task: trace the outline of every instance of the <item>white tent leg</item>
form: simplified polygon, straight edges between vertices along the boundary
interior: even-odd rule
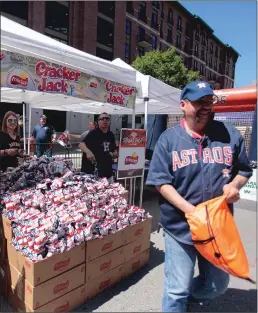
[[[26,125],[25,120],[25,114],[26,108],[25,110],[26,104],[27,103],[23,102],[23,145],[25,152],[26,150],[26,134],[25,129]]]
[[[145,97],[147,98],[144,98],[145,106],[144,125],[144,129],[146,130],[146,145],[147,143],[147,128],[148,112],[148,104],[149,98]],[[139,206],[140,208],[142,207],[143,197],[144,180],[145,171],[145,167],[143,173],[143,174],[141,178],[140,196]]]
[[[133,182],[135,185],[136,181],[132,178],[130,178],[130,195],[129,200],[130,198],[130,204],[133,204],[134,202],[134,196],[136,195],[133,195]],[[132,129],[135,129],[135,104],[133,108],[132,119]]]
[[[31,136],[31,108],[29,105],[29,119],[28,123],[29,121],[28,134],[29,139]],[[28,141],[28,155],[30,155],[30,138]]]

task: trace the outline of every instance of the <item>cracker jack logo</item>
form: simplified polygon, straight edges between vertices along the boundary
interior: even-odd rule
[[[227,169],[224,169],[221,171],[223,175],[223,178],[229,178],[229,173],[230,175],[231,171]]]
[[[127,165],[134,164],[134,165],[138,163],[138,156],[136,152],[132,153],[132,156],[127,156],[125,159],[125,165]]]

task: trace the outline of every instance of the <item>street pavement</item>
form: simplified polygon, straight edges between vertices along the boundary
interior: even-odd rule
[[[163,290],[163,279],[164,248],[162,232],[157,233],[159,217],[158,197],[155,190],[146,188],[144,195],[143,207],[153,216],[153,226],[151,238],[150,259],[149,264],[127,279],[122,281],[117,285],[89,301],[76,310],[76,312],[160,312]],[[202,308],[198,306],[191,307],[189,311],[196,312],[257,312],[257,291],[256,286],[246,281],[233,277],[232,276],[229,287],[224,295],[214,300],[209,307]],[[256,223],[257,219],[256,212],[256,202],[240,200],[235,207],[235,218],[247,255],[250,266],[251,278],[256,279],[257,254],[256,247]],[[194,274],[198,273],[197,266]],[[6,307],[5,311],[11,310]]]
[[[163,292],[163,282],[164,248],[162,232],[157,233],[159,217],[159,212],[158,199],[156,193],[151,189],[147,189],[144,194],[144,200],[143,207],[148,210],[153,217],[153,231],[151,237],[151,251],[149,264],[129,278],[121,282],[113,288],[106,291],[85,304],[76,310],[77,312],[81,311],[88,312],[157,312],[161,311],[161,304]],[[189,309],[193,312],[257,312],[257,291],[256,286],[246,281],[233,277],[231,277],[230,285],[226,293],[222,296],[214,300],[209,307],[202,308],[196,305]],[[256,240],[257,236],[256,231],[256,202],[241,200],[235,207],[235,218],[247,255],[250,266],[251,276],[256,282],[256,265],[257,261],[256,244]],[[197,266],[194,274],[198,274]]]

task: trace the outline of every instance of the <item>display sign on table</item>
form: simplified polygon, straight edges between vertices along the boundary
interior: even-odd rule
[[[121,129],[120,142],[118,163],[117,174],[117,178],[119,179],[136,177],[140,177],[143,175],[145,166],[146,137],[146,130],[138,129]]]
[[[1,65],[1,87],[15,88],[33,91],[37,91],[51,93],[58,93],[85,99],[89,98],[99,102],[108,103],[124,107],[133,108],[136,96],[136,88],[130,86],[126,86],[115,82],[106,80],[98,77],[94,77],[89,74],[78,71],[71,68],[40,60],[30,56],[26,56],[21,54],[2,50],[0,55]]]
[[[257,181],[256,183],[257,175],[257,169],[253,169],[253,175],[249,180],[247,184],[240,190],[240,198],[243,199],[248,200],[257,201]]]

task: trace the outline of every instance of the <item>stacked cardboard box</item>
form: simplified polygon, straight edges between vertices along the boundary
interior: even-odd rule
[[[1,257],[0,268],[0,282],[2,286],[4,296],[9,302],[15,311],[32,312],[69,312],[106,289],[112,286],[142,267],[144,265],[148,263],[149,257],[150,239],[152,219],[151,217],[140,223],[125,228],[113,234],[84,243],[79,246],[61,254],[55,255],[47,259],[34,263],[13,248],[11,244],[12,232],[11,224],[7,219],[3,217],[2,222],[4,243],[0,243],[1,250],[5,254]]]

